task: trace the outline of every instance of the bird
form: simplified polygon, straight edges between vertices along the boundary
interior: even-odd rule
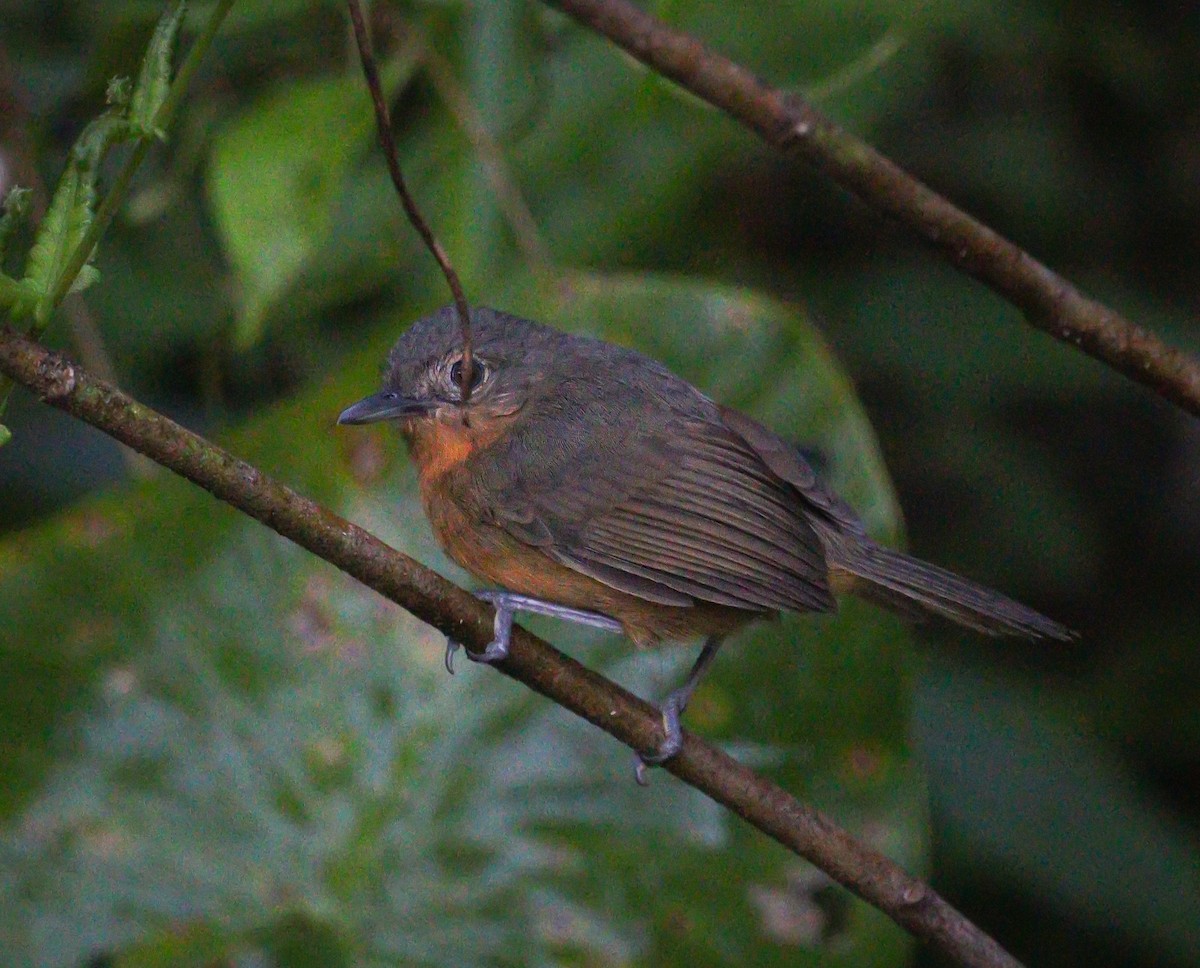
[[[507,657],[514,613],[542,614],[625,634],[638,646],[702,639],[702,648],[684,683],[661,703],[664,737],[657,748],[639,753],[638,778],[682,749],[681,715],[724,640],[747,623],[788,613],[835,611],[837,596],[854,594],[909,618],[935,616],[987,635],[1068,641],[1072,630],[1003,594],[873,541],[855,510],[825,484],[804,452],[755,420],[714,400],[659,362],[633,349],[566,332],[495,309],[476,307],[469,312],[472,354],[466,359],[458,314],[452,305],[413,323],[399,338],[386,359],[382,389],[343,410],[340,425],[395,421],[416,469],[424,511],[440,544],[452,560],[490,588],[477,594],[495,606],[494,640],[472,660],[493,663]],[[447,643],[448,669],[456,645]]]

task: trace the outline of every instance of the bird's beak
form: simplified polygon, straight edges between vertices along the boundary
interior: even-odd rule
[[[349,425],[365,424],[387,420],[403,419],[427,415],[435,408],[432,403],[405,397],[393,391],[384,391],[365,398],[346,408],[338,417],[338,424]]]

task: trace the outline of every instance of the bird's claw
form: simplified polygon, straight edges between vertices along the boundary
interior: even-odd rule
[[[501,661],[508,656],[509,650],[506,644],[494,638],[482,652],[472,652],[450,636],[447,636],[444,660],[444,664],[447,671],[451,675],[455,674],[454,664],[454,656],[461,648],[470,661],[485,664],[493,664]]]
[[[663,740],[655,750],[637,753],[635,767],[635,781],[642,786],[648,786],[648,769],[659,765],[675,756],[681,751],[683,744],[683,733],[680,717],[688,697],[678,691],[668,696],[661,708],[664,734]]]
[[[486,592],[478,593],[477,597],[495,605],[494,637],[481,652],[473,652],[468,649],[464,649],[468,659],[474,662],[486,664],[494,664],[505,659],[509,655],[513,617],[513,608],[504,600],[502,593]],[[453,662],[454,654],[464,646],[451,636],[447,636],[444,663],[448,673],[454,674]]]

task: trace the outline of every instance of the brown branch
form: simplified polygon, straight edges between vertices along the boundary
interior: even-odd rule
[[[476,598],[360,528],[269,478],[254,468],[11,329],[0,329],[0,371],[35,392],[42,400],[94,426],[187,479],[337,567],[476,652],[492,639],[493,610]],[[980,968],[1020,968],[1017,962],[930,888],[879,853],[858,842],[827,818],[696,736],[686,733],[683,750],[663,767],[822,870],[915,935],[964,965]],[[497,669],[596,725],[635,750],[656,748],[662,741],[661,716],[656,709],[522,629],[514,628],[511,653]]]
[[[460,325],[462,343],[461,378],[461,394],[464,403],[468,401],[472,390],[474,367],[469,308],[461,282],[446,252],[434,235],[408,189],[399,165],[397,149],[392,133],[389,111],[383,92],[359,0],[346,0],[363,71],[371,96],[375,112],[378,135],[392,181],[410,222],[419,234],[438,264],[452,293]]]
[[[985,284],[1023,312],[1030,325],[1079,348],[1194,415],[1200,415],[1200,362],[1086,295],[1036,259],[929,188],[860,139],[841,128],[801,98],[767,84],[742,67],[624,0],[545,0],[627,51],[641,62],[733,117],[776,148],[802,156],[866,203],[902,222],[942,252],[948,261]]]

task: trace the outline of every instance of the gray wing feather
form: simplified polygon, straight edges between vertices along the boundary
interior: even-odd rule
[[[772,473],[795,488],[814,512],[820,513],[834,523],[838,531],[864,541],[869,541],[864,525],[851,506],[822,483],[813,469],[803,458],[796,447],[783,440],[754,420],[736,411],[721,406],[720,414],[724,423],[753,449]]]
[[[551,558],[622,591],[657,603],[680,606],[702,601],[755,611],[795,610],[824,611],[833,607],[823,549],[796,494],[754,450],[723,425],[715,405],[688,388],[694,397],[693,413],[680,419],[678,401],[668,411],[659,400],[657,424],[646,408],[607,406],[605,414],[613,424],[603,439],[613,442],[607,451],[594,447],[597,435],[539,473],[523,463],[527,476],[486,492],[508,494],[507,500],[492,508],[492,518],[520,541],[542,548]]]

